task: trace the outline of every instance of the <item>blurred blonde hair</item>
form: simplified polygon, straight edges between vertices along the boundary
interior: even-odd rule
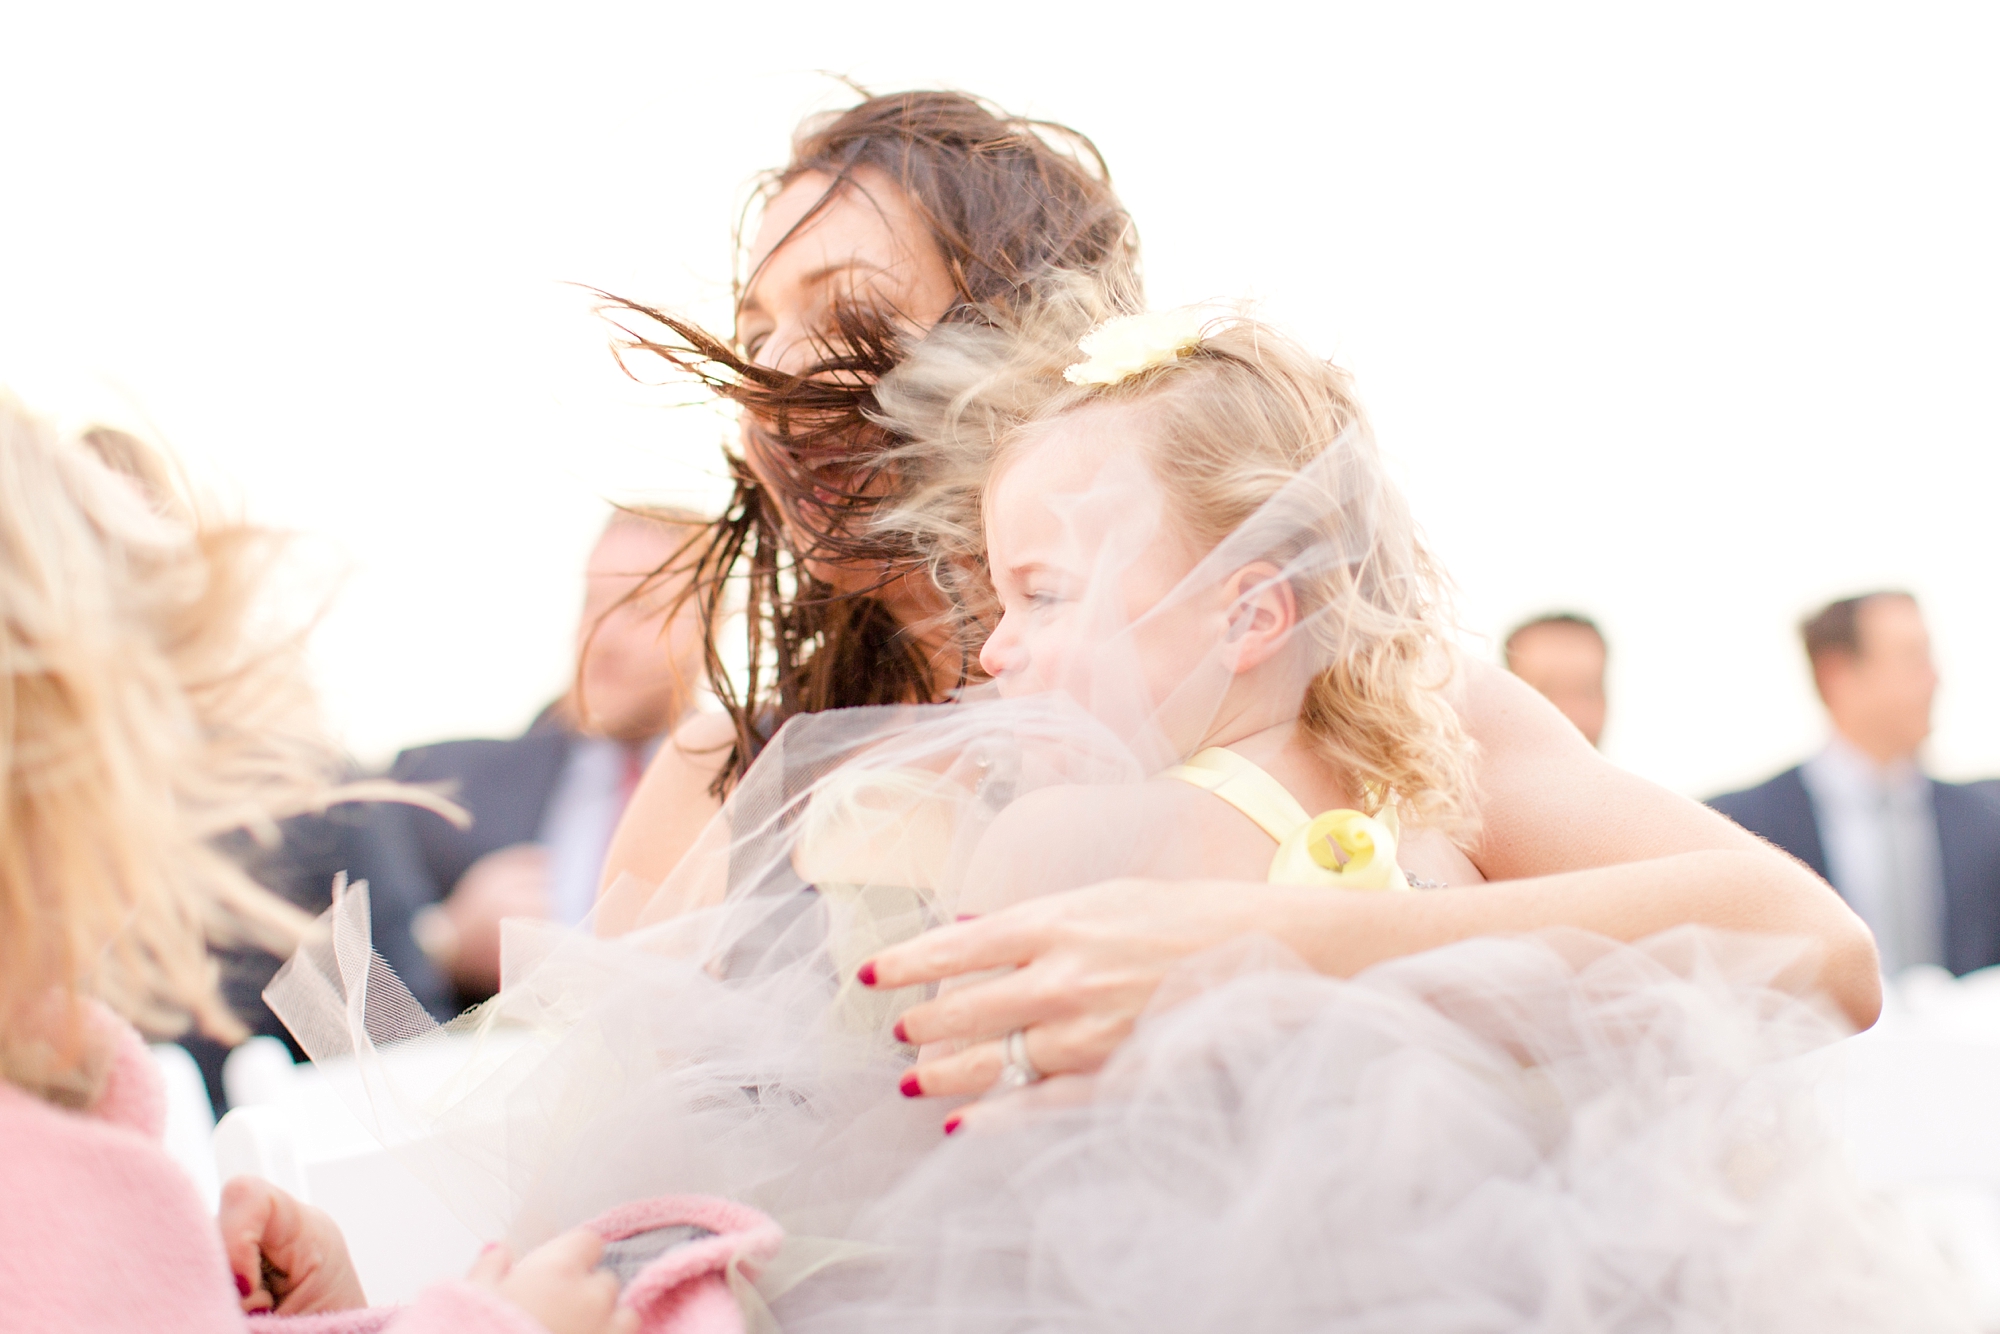
[[[1404,500],[1387,475],[1349,375],[1266,323],[1235,313],[1206,321],[1198,344],[1172,360],[1107,385],[1071,385],[1061,372],[1082,358],[1076,339],[1113,310],[1087,282],[1051,286],[1037,306],[979,329],[938,329],[880,388],[883,411],[915,442],[902,453],[911,498],[886,520],[919,535],[931,551],[934,578],[954,598],[967,641],[983,638],[995,615],[984,560],[982,499],[993,480],[1043,423],[1084,410],[1143,413],[1148,464],[1165,492],[1171,517],[1203,552],[1218,546],[1323,455],[1338,450],[1313,527],[1270,555],[1281,564],[1308,544],[1341,551],[1360,538],[1358,553],[1291,577],[1307,633],[1326,664],[1309,684],[1299,721],[1324,757],[1358,782],[1371,813],[1392,802],[1418,821],[1466,835],[1474,824],[1471,744],[1447,693],[1455,670],[1448,579],[1423,542]]]
[[[324,734],[302,664],[306,626],[278,624],[258,592],[283,543],[269,532],[208,517],[168,462],[132,435],[100,429],[69,440],[0,393],[0,802],[0,1076],[50,1099],[79,1105],[94,1096],[97,1074],[84,1062],[80,999],[94,996],[152,1034],[175,1035],[192,1022],[224,1041],[244,1033],[219,996],[209,943],[247,943],[288,952],[307,919],[256,884],[215,842],[236,829],[274,843],[278,818],[326,805],[341,756]]]

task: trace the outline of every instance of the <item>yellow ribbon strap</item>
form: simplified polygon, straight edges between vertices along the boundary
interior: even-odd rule
[[[1182,764],[1166,770],[1166,775],[1209,791],[1249,818],[1276,842],[1283,843],[1293,832],[1309,823],[1311,816],[1292,794],[1263,769],[1237,753],[1220,747],[1211,747],[1196,754]]]
[[[1219,747],[1204,750],[1164,774],[1206,790],[1236,808],[1279,844],[1266,877],[1271,884],[1326,885],[1362,890],[1406,890],[1410,886],[1396,861],[1397,833],[1393,811],[1386,807],[1381,819],[1350,809],[1331,810],[1314,818],[1280,783],[1260,767],[1235,752]]]

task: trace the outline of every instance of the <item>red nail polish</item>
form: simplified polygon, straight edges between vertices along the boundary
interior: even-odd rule
[[[943,1133],[948,1136],[953,1134],[962,1126],[962,1118],[956,1114],[946,1120],[943,1126]]]
[[[903,1096],[913,1098],[921,1096],[922,1091],[919,1077],[911,1070],[902,1076],[899,1087]]]
[[[906,1044],[910,1043],[904,1023],[900,1018],[893,1026],[893,1035],[897,1041]]]
[[[861,985],[871,987],[876,986],[876,969],[873,961],[867,961],[857,971],[856,978]]]
[[[240,1274],[232,1274],[237,1292],[240,1298],[248,1298],[253,1288],[250,1282],[244,1275]]]

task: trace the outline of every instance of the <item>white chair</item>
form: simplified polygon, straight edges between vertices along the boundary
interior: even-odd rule
[[[229,1053],[222,1068],[222,1081],[228,1104],[231,1108],[258,1106],[277,1101],[293,1090],[298,1072],[289,1048],[276,1037],[258,1036],[249,1038]]]
[[[185,1171],[211,1211],[216,1207],[220,1187],[210,1141],[216,1124],[203,1075],[191,1055],[177,1044],[159,1043],[148,1047],[164,1087],[166,1109],[163,1145],[170,1157]]]

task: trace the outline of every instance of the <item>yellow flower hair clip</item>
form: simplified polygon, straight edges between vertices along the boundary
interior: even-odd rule
[[[1064,374],[1067,381],[1081,385],[1114,385],[1129,376],[1170,362],[1200,345],[1202,321],[1199,312],[1189,307],[1174,310],[1116,317],[1106,320],[1079,341],[1079,348],[1088,358],[1068,367]]]

